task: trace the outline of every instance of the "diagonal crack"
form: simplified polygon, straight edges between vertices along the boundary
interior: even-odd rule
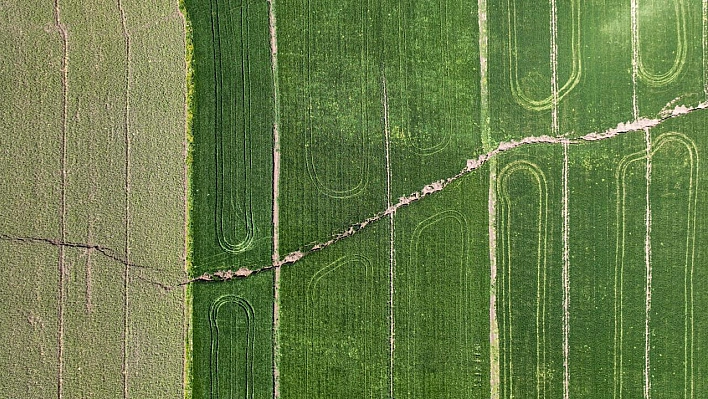
[[[615,127],[602,131],[589,133],[575,138],[567,138],[572,132],[559,136],[550,136],[546,135],[530,137],[500,143],[496,148],[473,159],[467,160],[466,166],[459,172],[453,176],[433,182],[425,186],[420,190],[399,198],[397,202],[391,205],[387,209],[377,212],[363,221],[352,225],[347,229],[334,235],[327,241],[308,245],[301,249],[290,253],[268,265],[257,268],[242,267],[236,270],[221,270],[211,273],[206,273],[182,282],[177,286],[181,286],[198,281],[226,281],[236,278],[245,278],[257,273],[278,268],[287,265],[292,265],[311,253],[317,252],[357,233],[369,225],[393,214],[399,209],[432,194],[441,191],[450,184],[480,168],[491,159],[504,152],[523,146],[537,144],[564,144],[573,145],[604,140],[628,133],[656,127],[666,121],[696,111],[708,108],[708,100],[693,106],[680,105],[671,108],[671,102],[660,112],[658,118],[639,118],[632,122],[622,122]]]
[[[708,102],[702,102],[695,106],[678,106],[661,112],[658,118],[640,118],[633,122],[619,123],[616,127],[600,132],[594,132],[574,138],[546,135],[529,137],[500,143],[496,148],[473,159],[467,160],[466,166],[456,174],[445,179],[440,179],[425,186],[420,190],[399,198],[397,202],[358,223],[353,224],[347,229],[334,235],[327,241],[307,245],[302,249],[290,253],[268,265],[253,269],[245,267],[234,270],[222,270],[205,274],[171,285],[147,279],[138,275],[134,276],[167,291],[198,281],[226,281],[238,278],[245,278],[257,273],[296,263],[309,254],[322,250],[340,241],[357,233],[369,225],[393,214],[399,209],[437,192],[441,191],[450,184],[480,168],[491,159],[502,153],[519,147],[536,144],[566,144],[573,145],[609,139],[623,134],[655,127],[670,119],[708,108]],[[0,233],[0,240],[23,244],[43,244],[66,248],[78,248],[96,252],[125,266],[138,269],[159,271],[159,269],[131,262],[123,255],[111,248],[97,244],[74,242],[44,237],[16,236]]]
[[[43,237],[21,236],[14,236],[3,233],[0,233],[0,241],[5,241],[20,244],[41,244],[50,245],[62,248],[69,248],[84,249],[88,251],[95,251],[106,257],[119,263],[124,266],[138,269],[147,270],[160,271],[159,269],[143,265],[128,261],[126,257],[113,249],[102,245],[95,244],[65,241],[58,239]],[[151,280],[136,274],[134,277],[154,285],[166,291],[168,291],[176,286]]]

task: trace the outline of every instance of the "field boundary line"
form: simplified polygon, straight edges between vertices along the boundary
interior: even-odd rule
[[[569,161],[568,157],[569,143],[563,143],[562,190],[562,277],[563,293],[562,304],[563,310],[562,325],[563,373],[563,399],[569,399],[570,395],[569,345],[570,319],[569,311],[570,293],[569,269],[570,265],[569,254],[569,196],[568,187]],[[558,116],[559,98],[558,75],[558,20],[556,0],[551,0],[550,36],[551,44],[551,52],[550,56],[552,76],[551,83],[551,131],[554,136],[558,135],[560,130]]]
[[[563,286],[563,371],[564,375],[563,382],[563,395],[564,399],[570,398],[570,378],[569,357],[570,343],[569,345],[570,327],[570,267],[569,244],[570,225],[569,210],[569,146],[566,142],[563,146],[562,193],[562,210],[563,218],[562,227],[563,233],[562,240],[563,250],[562,254],[563,266],[562,274]]]
[[[651,399],[651,393],[650,344],[651,288],[652,279],[651,260],[651,207],[650,194],[652,167],[651,157],[652,149],[650,127],[644,127],[646,167],[645,177],[646,181],[645,216],[645,241],[644,257],[646,273],[645,302],[645,329],[644,368],[643,372],[644,380],[644,390],[643,395],[644,399]],[[661,76],[656,77],[648,75],[644,70],[640,55],[639,32],[639,9],[638,0],[631,0],[631,22],[632,70],[633,100],[633,114],[635,119],[639,117],[638,81],[641,77],[650,85],[663,85],[671,81],[678,75],[671,77],[672,71],[670,70],[666,78]],[[623,393],[619,391],[620,399]]]
[[[638,58],[639,60],[638,27],[638,9],[637,0],[631,0],[631,40],[632,54],[631,58],[632,72],[632,101],[633,115],[634,119],[639,118],[639,111],[637,90],[637,86],[639,71]]]
[[[708,64],[706,57],[708,57],[708,51],[707,47],[708,43],[708,0],[702,0],[702,64],[703,74],[702,74],[704,90],[705,99],[708,100],[708,70],[706,67]]]
[[[489,304],[489,379],[490,399],[499,399],[500,371],[499,358],[500,354],[499,339],[499,328],[496,309],[497,283],[497,220],[496,216],[497,210],[497,201],[496,186],[497,182],[496,171],[497,165],[496,158],[491,158],[489,162],[488,207],[488,253],[490,264]],[[492,142],[490,128],[489,105],[488,58],[489,54],[488,41],[487,0],[478,0],[479,53],[480,69],[480,118],[481,138],[483,151],[488,152],[492,150]]]
[[[125,178],[125,246],[124,248],[126,261],[124,265],[123,298],[123,309],[122,354],[122,372],[123,394],[124,399],[129,398],[128,357],[129,305],[130,257],[130,246],[131,214],[130,205],[131,183],[131,143],[132,145],[130,126],[130,82],[132,77],[131,62],[131,38],[128,30],[126,13],[121,0],[117,1],[122,33],[125,43],[125,62],[126,66],[125,81],[125,89],[124,120],[125,162],[124,168]]]
[[[184,238],[182,251],[183,271],[185,275],[189,273],[191,263],[190,254],[190,221],[191,187],[190,178],[191,172],[190,157],[192,118],[192,98],[191,94],[193,89],[192,68],[193,50],[191,26],[188,14],[183,0],[179,0],[177,8],[184,33],[185,64],[184,109],[185,125],[183,151],[183,202],[184,206],[183,219],[183,228]],[[184,301],[183,318],[182,322],[184,346],[182,368],[182,399],[190,399],[192,394],[191,389],[191,353],[193,344],[191,339],[192,301],[191,287],[184,287],[181,294]]]
[[[280,258],[279,251],[279,189],[281,164],[280,159],[280,134],[279,130],[280,120],[280,98],[278,72],[277,20],[276,19],[275,0],[268,0],[269,28],[271,67],[273,90],[273,97],[274,117],[272,133],[273,137],[272,216],[272,262],[276,263]],[[280,283],[281,277],[280,268],[276,267],[274,274],[273,299],[273,350],[272,354],[273,376],[273,399],[280,399],[280,372],[279,368],[280,354],[280,339],[279,335],[280,327]]]
[[[557,136],[559,132],[558,113],[559,94],[558,90],[558,75],[557,70],[558,64],[557,23],[557,9],[556,0],[550,0],[550,47],[551,81],[551,129],[552,135]]]
[[[158,271],[162,271],[162,269],[147,266],[132,262],[128,262],[125,257],[113,249],[99,244],[83,243],[43,237],[21,236],[12,236],[4,233],[0,233],[0,241],[7,241],[20,244],[44,244],[59,247],[92,250],[98,252],[106,257],[126,266],[134,268]]]
[[[394,245],[395,239],[395,211],[389,215],[389,321],[389,348],[390,352],[389,367],[389,393],[391,398],[394,398],[394,362],[395,340],[395,328],[394,305],[395,288],[394,284],[395,274],[395,249]],[[386,198],[387,208],[390,208],[392,204],[392,175],[390,155],[390,129],[389,106],[387,87],[387,81],[384,67],[382,70],[382,96],[383,102],[385,158],[386,170]]]
[[[67,180],[67,142],[68,120],[68,98],[69,86],[68,79],[69,57],[68,32],[61,20],[61,12],[59,0],[54,0],[53,8],[54,24],[61,38],[62,48],[61,76],[62,92],[62,101],[60,159],[61,182],[60,187],[60,207],[59,224],[61,241],[66,241],[66,202]],[[58,317],[58,354],[57,395],[58,399],[63,399],[64,337],[65,286],[66,272],[65,246],[59,246],[58,273],[59,296]]]
[[[652,213],[650,196],[652,176],[652,145],[650,129],[645,127],[646,155],[646,200],[645,223],[646,228],[645,237],[645,260],[646,276],[645,321],[645,368],[644,372],[645,378],[645,399],[651,399],[651,366],[650,362],[651,340],[651,332],[650,328],[651,320],[652,278],[652,249],[651,242],[652,220]]]
[[[37,244],[50,245],[62,248],[72,248],[83,249],[89,251],[95,251],[106,257],[119,263],[124,266],[128,266],[134,268],[159,272],[164,270],[127,261],[124,256],[120,255],[117,251],[101,245],[64,241],[56,239],[42,237],[20,236],[11,236],[0,232],[0,241],[5,241],[17,244]],[[157,287],[166,292],[176,287],[174,284],[164,283],[151,280],[139,275],[134,275],[133,277]]]
[[[389,207],[376,213],[362,221],[351,225],[345,230],[333,235],[326,241],[308,244],[299,250],[288,253],[279,260],[268,265],[251,268],[245,266],[235,270],[221,270],[210,273],[206,273],[179,283],[178,286],[198,281],[223,281],[238,278],[245,278],[256,273],[265,271],[296,263],[304,257],[312,253],[320,251],[331,245],[355,234],[375,222],[390,215],[399,209],[444,189],[450,184],[480,168],[502,153],[521,147],[544,144],[553,145],[577,145],[610,139],[624,134],[658,126],[664,122],[680,116],[708,108],[708,102],[701,102],[694,107],[678,106],[656,118],[639,118],[632,122],[622,122],[612,128],[571,138],[563,136],[551,136],[547,135],[526,137],[522,139],[498,143],[497,147],[472,159],[468,159],[465,167],[453,176],[434,181],[424,186],[420,190],[401,197]]]

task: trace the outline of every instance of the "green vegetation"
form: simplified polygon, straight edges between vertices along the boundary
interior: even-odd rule
[[[653,156],[653,177],[650,193],[650,200],[653,205],[653,222],[657,227],[652,232],[653,264],[652,287],[657,294],[653,296],[653,308],[651,316],[655,322],[652,332],[654,336],[652,346],[652,372],[657,376],[655,392],[663,389],[669,392],[679,392],[683,389],[697,396],[708,389],[708,382],[701,377],[708,367],[705,361],[708,320],[700,313],[708,300],[706,285],[706,270],[700,266],[708,254],[706,246],[700,244],[708,241],[708,230],[704,216],[707,211],[708,190],[704,184],[702,156],[708,149],[708,141],[704,135],[707,118],[706,113],[697,113],[680,119],[669,121],[664,125],[652,130],[652,136],[655,141]],[[670,376],[676,372],[678,381]]]
[[[386,206],[385,183],[386,179],[381,65],[382,37],[380,33],[383,4],[372,1],[354,1],[326,2],[286,0],[277,2],[279,84],[282,108],[280,115],[281,125],[282,169],[280,177],[281,230],[280,234],[281,252],[293,251],[308,243],[319,241],[360,221]]]
[[[692,107],[705,100],[702,43],[701,3],[677,1],[660,4],[592,4],[574,0],[530,5],[511,0],[475,6],[460,2],[347,1],[331,3],[279,0],[275,6],[277,23],[277,67],[268,68],[266,14],[274,10],[264,5],[256,17],[252,6],[224,0],[199,9],[203,25],[218,28],[196,35],[197,83],[232,78],[237,91],[230,94],[217,83],[204,83],[203,96],[196,99],[198,117],[208,128],[195,127],[195,150],[208,154],[195,159],[195,184],[216,188],[215,206],[195,197],[195,260],[205,265],[197,273],[225,263],[230,268],[267,266],[270,240],[230,256],[216,246],[215,230],[250,237],[250,218],[226,226],[218,195],[226,180],[218,167],[224,142],[235,131],[219,110],[230,104],[235,113],[247,96],[261,102],[262,136],[271,139],[268,128],[278,125],[281,170],[266,170],[271,159],[264,155],[247,168],[239,155],[231,159],[244,180],[231,182],[245,198],[279,224],[279,231],[270,231],[281,255],[322,242],[430,183],[456,175],[467,161],[510,140],[544,136],[544,142],[505,152],[440,192],[366,224],[365,230],[282,268],[272,284],[267,271],[234,283],[196,285],[195,342],[207,342],[204,325],[215,323],[215,306],[261,300],[274,308],[275,385],[269,386],[265,375],[234,372],[232,389],[250,389],[251,378],[264,380],[252,394],[270,396],[270,389],[284,397],[505,397],[632,397],[669,395],[691,397],[705,388],[696,377],[706,366],[700,360],[705,321],[696,316],[695,308],[706,299],[699,287],[700,234],[706,230],[701,221],[700,153],[701,111],[670,120],[641,122],[651,127],[617,128],[619,124],[645,117],[669,116],[675,106]],[[244,43],[243,35],[223,36],[227,25],[237,33],[250,26],[249,49],[234,57],[254,66],[245,74],[241,63],[224,64],[227,55]],[[221,353],[195,349],[195,364],[211,364],[211,393],[223,391],[213,365]],[[279,214],[270,216],[273,193],[248,183],[252,173],[263,173],[266,183],[276,183]],[[245,134],[238,148],[252,146],[252,122],[237,118]],[[250,346],[247,326],[235,315],[241,345]],[[252,361],[248,351],[233,359],[235,371]],[[588,142],[563,140],[610,130],[606,137],[590,136]],[[276,300],[257,297],[272,286]],[[206,369],[196,370],[195,381],[207,381]],[[229,25],[221,7],[237,15]],[[205,257],[211,247],[222,257]],[[218,37],[224,50],[214,52]]]
[[[383,223],[374,226],[335,247],[312,256],[282,271],[281,296],[281,322],[280,326],[281,354],[280,368],[282,397],[386,397],[389,389],[389,310],[387,305],[389,297],[388,248],[386,243],[390,234],[387,224]]]
[[[227,282],[194,284],[193,289],[194,300],[193,339],[193,368],[192,395],[196,398],[262,398],[271,397],[273,389],[272,350],[273,302],[272,273],[262,273],[245,280],[235,280]]]
[[[499,325],[500,391],[505,398],[523,395],[529,392],[540,392],[541,397],[563,396],[563,307],[562,216],[561,209],[562,193],[560,184],[563,154],[560,146],[520,150],[503,156],[499,161],[496,183],[497,206],[497,235],[498,283],[497,316]]]
[[[223,1],[184,1],[183,9],[190,19],[190,62],[189,77],[192,90],[189,105],[191,150],[190,154],[189,259],[191,275],[243,266],[256,267],[268,264],[272,255],[273,91],[271,72],[267,4]],[[272,355],[273,307],[273,274],[266,272],[245,280],[219,283],[197,283],[192,286],[192,329],[189,342],[191,395],[195,398],[268,397],[273,393]]]
[[[426,1],[411,3],[396,1],[340,1],[335,4],[282,0],[277,2],[279,85],[281,97],[281,138],[282,144],[281,205],[282,213],[281,246],[287,252],[345,229],[386,207],[388,163],[390,167],[392,198],[408,194],[437,179],[455,174],[463,167],[466,159],[481,152],[479,120],[479,62],[476,9],[467,3],[455,1],[442,4]]]
[[[573,0],[556,2],[557,33],[554,37],[557,47],[557,88],[559,100],[558,111],[558,131],[552,132],[552,81],[553,69],[551,59],[551,3],[538,4],[511,0],[489,3],[488,17],[489,43],[489,99],[492,139],[496,142],[528,136],[537,136],[562,132],[575,132],[579,135],[615,127],[617,123],[632,120],[632,57],[629,3],[610,2],[602,3]]]
[[[428,198],[397,213],[394,220],[395,231],[393,244],[395,251],[393,290],[393,311],[395,346],[393,357],[394,384],[393,389],[395,397],[447,397],[452,398],[483,397],[489,393],[489,290],[488,237],[486,225],[488,173],[477,173],[460,180],[435,197]]]
[[[271,76],[267,6],[265,2],[255,4],[225,1],[195,1],[185,0],[185,8],[191,20],[193,52],[192,69],[193,99],[191,179],[191,269],[195,274],[238,266],[260,266],[270,261],[272,250],[272,148],[273,92]]]
[[[446,2],[426,1],[387,1],[382,3],[382,35],[384,39],[382,60],[383,70],[379,79],[387,82],[387,104],[389,116],[389,128],[392,184],[391,189],[393,198],[408,194],[436,180],[453,175],[463,167],[467,159],[475,157],[481,152],[480,97],[479,31],[476,2],[455,0]]]

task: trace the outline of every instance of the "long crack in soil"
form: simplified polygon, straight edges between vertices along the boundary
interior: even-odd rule
[[[332,236],[329,240],[318,243],[308,244],[301,249],[288,254],[280,260],[274,260],[272,264],[256,268],[242,267],[236,270],[222,270],[211,273],[206,273],[178,284],[180,286],[199,281],[226,281],[236,278],[245,278],[257,273],[296,263],[309,254],[319,251],[346,238],[355,234],[371,224],[393,214],[399,209],[437,192],[441,191],[450,184],[480,168],[491,159],[502,153],[512,149],[528,145],[539,144],[563,144],[574,145],[605,140],[624,134],[655,127],[668,120],[700,110],[708,108],[708,100],[691,107],[681,105],[672,107],[670,102],[662,111],[657,118],[640,118],[632,122],[621,122],[616,127],[603,131],[590,133],[574,138],[569,138],[572,132],[558,136],[536,136],[500,143],[496,148],[473,159],[468,159],[465,167],[452,177],[435,181],[425,186],[420,190],[403,197],[383,211],[378,212],[361,222],[353,224],[347,229]]]

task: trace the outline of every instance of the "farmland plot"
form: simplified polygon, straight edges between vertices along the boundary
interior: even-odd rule
[[[192,181],[190,222],[194,227],[190,238],[193,243],[192,263],[195,273],[221,269],[235,265],[259,265],[270,261],[272,250],[272,189],[273,99],[268,32],[268,10],[265,3],[243,4],[214,0],[210,1],[186,1],[186,8],[192,24],[194,52],[194,108],[191,182]]]
[[[247,381],[230,391],[265,397],[575,397],[698,397],[704,388],[697,375],[707,366],[700,360],[705,320],[694,311],[706,300],[700,287],[704,205],[700,163],[705,102],[705,4],[696,1],[604,3],[569,0],[530,5],[511,0],[468,5],[458,2],[346,1],[331,5],[306,1],[281,0],[263,5],[223,1],[193,10],[213,22],[222,6],[234,15],[232,29],[251,45],[236,57],[242,64],[210,64],[205,73],[242,71],[247,56],[260,62],[234,82],[238,99],[211,88],[204,99],[239,106],[247,95],[263,102],[257,130],[242,122],[243,132],[216,127],[195,128],[196,149],[210,155],[193,167],[217,190],[226,183],[248,192],[243,180],[228,181],[209,165],[220,160],[218,142],[236,137],[246,149],[255,130],[273,140],[272,159],[265,155],[249,171],[244,162],[241,174],[272,172],[272,190],[242,197],[263,204],[262,221],[270,217],[273,229],[260,246],[228,259],[231,271],[244,267],[261,271],[241,281],[237,293],[252,297],[252,289],[265,290],[273,267],[273,301],[261,299],[273,307],[273,381],[251,391]],[[198,251],[218,242],[207,235],[195,248],[196,273],[214,269]],[[210,290],[222,283],[200,284],[204,297],[195,296],[195,308],[222,303]],[[195,31],[195,44],[211,42],[206,59],[226,59],[213,51],[215,33]],[[203,365],[211,355],[211,393],[223,390],[214,384],[214,355],[203,351],[194,361]],[[206,218],[219,214],[219,199],[213,209],[194,196],[195,210],[201,205]],[[225,233],[249,235],[248,221]],[[192,224],[195,237],[218,228]],[[194,313],[199,323],[207,323],[205,310]],[[252,360],[243,353],[235,371]],[[195,370],[195,379],[206,381],[204,371]]]
[[[487,174],[479,173],[460,180],[437,198],[428,198],[396,214],[394,238],[390,245],[395,252],[391,263],[392,291],[391,304],[393,351],[391,362],[393,377],[392,393],[397,397],[482,397],[489,392],[489,291],[488,238],[486,226]]]
[[[382,104],[381,56],[382,40],[381,32],[383,3],[371,1],[345,1],[332,4],[306,0],[298,1],[289,0],[277,3],[278,27],[278,69],[281,108],[280,115],[282,152],[281,199],[282,218],[281,245],[284,252],[296,250],[306,244],[319,241],[365,218],[385,205],[385,183],[384,112]]]
[[[373,2],[350,1],[337,3],[336,8],[316,2],[285,0],[277,3],[278,28],[278,71],[280,102],[279,118],[282,146],[281,202],[282,212],[281,247],[285,253],[343,230],[386,206],[387,192],[395,198],[404,195],[441,176],[454,174],[470,155],[480,151],[480,133],[478,125],[478,64],[476,7],[462,2],[421,2],[411,3],[395,1]],[[398,175],[388,184],[387,176]],[[444,163],[434,161],[441,158],[449,159]]]
[[[578,253],[570,274],[570,302],[577,304],[570,307],[570,356],[571,393],[597,392],[603,395],[643,395],[648,373],[652,396],[677,395],[694,398],[698,355],[694,327],[705,322],[692,314],[696,299],[696,276],[701,273],[695,267],[695,216],[697,192],[695,167],[697,163],[695,141],[688,135],[669,131],[663,126],[652,131],[655,142],[649,198],[652,204],[651,263],[647,266],[644,258],[647,247],[645,240],[646,223],[644,215],[647,194],[645,166],[640,133],[621,142],[598,143],[604,150],[599,157],[591,146],[572,152],[579,168],[577,175],[571,182],[571,187],[593,187],[606,201],[577,198],[578,206],[570,216],[579,219],[577,223],[571,223],[571,242],[576,243],[571,253]],[[575,372],[581,366],[588,363],[601,365],[599,374]],[[601,381],[614,381],[614,385],[603,385]]]
[[[389,390],[389,336],[390,324],[387,304],[389,297],[388,248],[380,243],[387,241],[390,231],[385,223],[367,231],[332,250],[315,255],[291,268],[283,270],[280,288],[280,357],[279,370],[281,375],[280,392],[283,397],[350,397],[385,397]]]
[[[391,189],[392,199],[408,194],[431,182],[457,173],[466,160],[477,155],[482,149],[480,118],[479,32],[476,3],[460,1],[435,2],[431,1],[384,1],[383,38],[383,70],[381,79],[386,81],[386,95],[382,104],[387,114],[387,135],[390,143]]]
[[[18,82],[15,90],[3,89],[6,106],[0,107],[2,131],[13,133],[0,135],[2,167],[0,183],[6,210],[0,220],[2,233],[9,235],[29,235],[57,237],[59,233],[59,206],[60,179],[57,169],[60,159],[61,127],[61,90],[43,90],[43,84],[61,88],[59,69],[61,64],[60,40],[56,35],[46,35],[41,26],[52,22],[52,7],[37,7],[31,20],[23,18],[19,7],[2,10],[2,20],[15,23],[3,23],[1,39],[4,56],[0,62],[0,69],[8,81]],[[7,327],[0,329],[0,338],[4,343],[0,366],[5,375],[0,384],[0,390],[19,396],[39,397],[56,397],[56,384],[58,372],[57,307],[57,263],[59,248],[48,247],[42,250],[2,240],[0,251],[3,255],[5,270],[23,274],[24,278],[3,278],[0,283],[0,296],[5,304],[0,311]],[[27,179],[25,163],[36,167],[32,179]],[[11,212],[27,211],[23,217],[8,217]],[[38,131],[43,131],[44,140],[38,140]],[[53,287],[53,292],[47,294],[44,287]],[[15,181],[27,181],[18,186]],[[20,342],[18,336],[25,337]]]
[[[546,147],[506,155],[500,158],[495,190],[497,197],[497,292],[495,314],[499,329],[499,337],[492,350],[499,351],[500,392],[502,397],[513,397],[535,392],[541,397],[557,397],[562,394],[563,374],[563,295],[561,229],[561,191],[557,182],[562,170],[562,149]]]
[[[2,72],[8,79],[3,116],[3,168],[0,179],[7,211],[2,219],[2,252],[7,260],[6,271],[23,279],[4,279],[2,294],[8,306],[3,308],[5,352],[1,366],[7,377],[3,381],[3,394],[12,397],[177,397],[183,394],[185,317],[183,289],[167,292],[163,287],[184,280],[184,89],[184,22],[174,2],[154,2],[146,13],[138,3],[109,1],[91,2],[58,1],[54,3],[30,4],[8,1],[0,8],[3,36]],[[170,156],[155,157],[157,151]],[[156,85],[156,76],[165,81]]]
[[[245,281],[235,281],[206,284],[196,284],[193,289],[195,318],[193,328],[194,379],[192,383],[192,395],[196,398],[229,398],[233,397],[256,398],[270,397],[273,390],[272,349],[273,304],[272,273],[263,273]]]

